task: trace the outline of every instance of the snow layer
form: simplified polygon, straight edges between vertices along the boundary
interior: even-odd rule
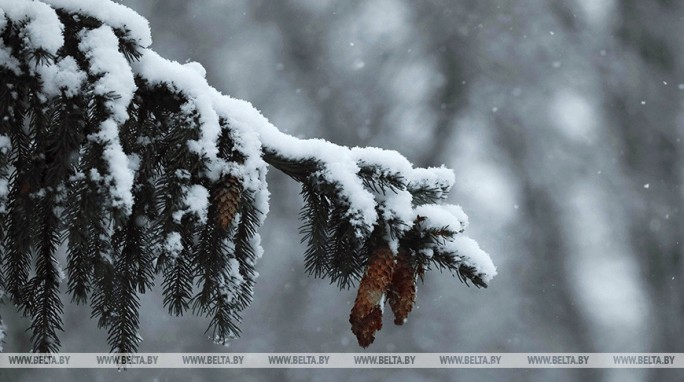
[[[183,250],[183,246],[180,233],[176,232],[172,232],[167,235],[165,242],[164,240],[163,248],[168,255],[173,258],[177,258]]]
[[[488,254],[481,249],[476,241],[466,236],[460,234],[455,236],[452,240],[448,241],[444,244],[444,251],[456,254],[464,264],[474,267],[484,282],[488,283],[493,277],[497,275],[497,271]]]
[[[0,0],[0,7],[8,18],[16,22],[23,21],[27,21],[27,24],[23,27],[24,42],[27,48],[35,50],[41,49],[51,54],[55,55],[57,51],[64,44],[63,33],[63,26],[54,10],[46,4],[37,1],[19,0]]]
[[[63,90],[67,97],[72,97],[78,94],[80,89],[87,77],[86,73],[79,69],[78,65],[73,57],[68,56],[58,61],[53,65],[42,65],[37,67],[37,71],[43,81],[43,92],[46,96],[51,97],[59,96]]]
[[[208,207],[209,205],[209,193],[206,188],[200,185],[192,185],[189,189],[185,197],[185,204],[187,205],[188,211],[197,215],[202,223],[206,223]]]
[[[192,104],[186,105],[183,110],[189,115],[193,112],[197,112],[199,116],[201,134],[199,140],[188,143],[191,150],[207,157],[210,163],[210,169],[208,174],[212,180],[217,180],[220,174],[216,167],[218,151],[217,142],[221,130],[218,115],[213,107],[210,93],[208,92],[209,86],[204,77],[190,66],[182,65],[174,61],[167,60],[150,50],[145,50],[138,62],[132,63],[132,67],[135,72],[152,84],[164,84],[186,96]]]
[[[432,188],[439,190],[440,198],[445,198],[455,182],[455,176],[453,170],[447,168],[443,166],[442,167],[420,168],[416,168],[409,172],[406,176],[409,183],[409,189]]]
[[[110,118],[101,123],[100,131],[88,137],[104,145],[104,156],[108,166],[109,174],[106,180],[111,180],[113,184],[110,190],[112,197],[112,202],[115,207],[121,207],[126,213],[130,213],[133,203],[132,191],[134,176],[120,142],[118,126],[128,119],[127,109],[133,97],[136,87],[133,75],[126,59],[118,50],[118,39],[110,27],[105,25],[99,28],[82,33],[79,49],[83,52],[89,61],[91,74],[101,76],[95,84],[94,91],[96,95],[107,96],[114,93],[116,97],[108,99],[105,104],[111,114]]]
[[[21,71],[19,61],[15,58],[11,56],[11,52],[10,48],[6,46],[0,40],[0,66],[4,67],[12,72],[16,75],[21,75]]]
[[[10,150],[12,146],[10,137],[4,135],[0,135],[0,153],[5,154]]]
[[[313,159],[319,162],[323,168],[322,174],[327,181],[341,185],[339,192],[349,205],[351,213],[348,217],[353,224],[364,227],[368,233],[377,220],[376,205],[374,197],[369,191],[365,189],[360,178],[356,175],[360,170],[356,160],[348,148],[336,145],[321,139],[301,139],[282,133],[248,102],[226,96],[218,97],[222,102],[221,108],[230,118],[230,124],[242,130],[251,129],[256,131],[262,144],[266,148],[292,160],[304,160]]]
[[[448,204],[441,205],[435,204],[426,204],[415,207],[415,217],[421,217],[425,219],[420,223],[423,228],[429,228],[440,229],[446,227],[454,231],[461,231],[467,227],[468,223],[468,218],[467,216],[460,206]]]
[[[93,17],[114,28],[126,32],[129,37],[142,47],[149,47],[152,42],[151,33],[148,21],[143,17],[131,9],[123,5],[107,0],[42,0],[43,2],[72,13],[76,13]]]

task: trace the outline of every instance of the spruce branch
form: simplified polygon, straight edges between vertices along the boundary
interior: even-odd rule
[[[25,313],[31,317],[31,324],[33,348],[32,352],[53,352],[59,350],[60,342],[56,332],[62,330],[62,323],[63,305],[59,296],[59,287],[62,276],[54,254],[61,241],[57,232],[59,222],[53,211],[53,192],[49,190],[40,206],[38,215],[43,218],[39,224],[39,236],[37,242],[36,274],[26,285],[27,290],[23,292],[24,299]]]
[[[484,288],[497,271],[486,253],[463,234],[468,219],[459,207],[444,203],[454,182],[453,172],[444,168],[416,168],[397,152],[371,148],[348,148],[325,141],[301,139],[282,133],[247,102],[224,96],[206,82],[203,68],[194,63],[184,65],[164,59],[150,49],[151,39],[146,20],[131,10],[111,1],[87,2],[64,0],[0,0],[0,177],[0,287],[6,291],[9,300],[30,317],[34,351],[57,352],[63,307],[60,297],[61,272],[55,251],[63,242],[66,246],[67,292],[74,303],[89,303],[99,327],[106,328],[112,351],[135,352],[139,347],[140,295],[154,286],[154,278],[161,275],[165,307],[175,316],[191,311],[209,318],[207,333],[221,345],[240,334],[241,316],[253,299],[257,262],[262,255],[259,232],[268,211],[267,170],[272,166],[299,183],[304,203],[300,213],[302,240],[306,242],[304,261],[309,274],[327,279],[343,290],[359,283],[359,295],[349,320],[361,346],[369,346],[382,324],[382,306],[387,296],[397,323],[402,323],[415,304],[415,281],[431,268],[447,270],[463,281]]]
[[[329,216],[331,207],[329,199],[317,191],[315,183],[311,182],[311,184],[303,183],[301,192],[304,204],[300,213],[300,219],[304,224],[300,227],[301,241],[307,243],[307,248],[305,252],[305,266],[308,273],[316,277],[325,277],[330,271],[330,250],[329,246],[330,238],[330,233]]]

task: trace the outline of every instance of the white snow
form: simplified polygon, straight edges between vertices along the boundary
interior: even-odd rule
[[[112,92],[116,94],[118,98],[107,100],[106,105],[111,114],[111,118],[103,122],[100,127],[100,131],[91,135],[88,139],[93,139],[104,145],[104,157],[108,165],[109,175],[107,180],[111,180],[113,184],[110,190],[113,206],[122,208],[124,212],[130,213],[133,203],[132,189],[134,176],[120,142],[118,126],[128,119],[127,108],[133,97],[136,87],[133,75],[126,59],[118,50],[118,39],[110,27],[103,24],[102,27],[82,33],[79,49],[83,52],[89,61],[89,67],[92,75],[102,75],[95,84],[94,90],[95,94],[104,96]]]
[[[143,48],[149,47],[152,41],[149,23],[146,19],[131,9],[123,5],[107,0],[41,0],[43,2],[72,13],[77,13],[93,17],[114,28],[127,32],[128,36]]]
[[[206,78],[206,70],[200,63],[196,62],[192,61],[194,62],[190,62],[183,64],[187,67],[191,69],[204,78]]]
[[[79,48],[89,60],[91,74],[104,76],[97,81],[94,91],[98,95],[103,95],[113,92],[121,98],[106,103],[115,121],[119,123],[125,122],[128,118],[127,109],[135,91],[136,87],[131,69],[126,59],[118,50],[118,39],[109,25],[82,33]]]
[[[426,219],[421,222],[421,227],[438,229],[443,228],[448,226],[451,231],[459,231],[465,229],[468,224],[468,218],[460,206],[447,204],[446,205],[430,204],[416,206],[414,216],[416,217],[420,216]]]
[[[434,245],[421,253],[428,257],[432,256],[434,251],[446,253],[451,253],[458,257],[463,264],[474,267],[477,273],[485,282],[489,282],[497,273],[495,267],[487,253],[483,251],[475,241],[461,233],[457,233],[453,237]],[[448,204],[444,205],[430,204],[415,207],[415,215],[426,218],[420,224],[420,229],[425,229],[429,228],[440,229],[448,226],[451,231],[460,231],[466,228],[468,224],[468,218],[460,206]]]
[[[164,84],[186,95],[193,105],[185,105],[184,111],[189,112],[196,111],[199,115],[201,135],[199,141],[190,143],[190,148],[200,154],[206,155],[210,163],[209,178],[216,181],[221,173],[216,169],[218,150],[216,145],[220,132],[218,115],[213,107],[209,85],[201,74],[190,66],[181,65],[177,62],[164,59],[156,53],[150,50],[145,50],[139,61],[132,64],[133,70],[152,84]]]
[[[259,233],[255,233],[253,237],[250,239],[250,243],[255,252],[255,258],[258,259],[262,258],[264,252],[262,247],[261,244],[261,237]]]
[[[409,184],[409,189],[418,189],[426,187],[434,188],[441,199],[445,198],[455,182],[455,176],[453,170],[442,166],[441,167],[423,168],[415,168],[411,171],[404,174]]]
[[[11,145],[11,140],[8,136],[2,135],[0,135],[0,153],[5,154],[10,150],[11,150],[12,144]]]
[[[11,55],[11,49],[5,45],[1,40],[0,43],[0,65],[11,71],[16,75],[21,75],[22,73],[19,61]]]
[[[0,214],[3,213],[7,212],[6,205],[7,197],[9,194],[9,183],[7,179],[4,179],[0,178]]]
[[[209,193],[207,189],[200,185],[193,185],[188,188],[184,198],[184,203],[186,206],[188,212],[196,214],[202,223],[206,223],[208,207],[209,205]]]
[[[371,166],[385,176],[400,176],[405,179],[407,173],[410,177],[414,169],[412,165],[407,159],[397,152],[393,150],[387,150],[374,147],[355,147],[350,149],[352,157],[360,166]],[[382,205],[382,216],[383,220],[397,220],[404,224],[408,230],[412,225],[415,218],[412,206],[412,197],[411,193],[405,190],[388,190],[383,193],[376,193],[374,196],[376,201]],[[392,249],[396,254],[396,243],[391,238],[387,238]]]
[[[163,247],[166,252],[173,258],[177,258],[183,250],[183,247],[180,233],[176,232],[170,232],[167,236],[164,242]]]
[[[319,161],[323,168],[322,176],[329,181],[341,184],[340,194],[349,204],[351,212],[348,217],[353,224],[364,227],[370,232],[371,227],[377,220],[374,196],[364,188],[362,181],[356,175],[360,170],[348,148],[336,145],[321,139],[299,139],[283,133],[274,126],[257,110],[248,102],[225,96],[220,96],[217,92],[216,97],[221,101],[221,109],[225,114],[230,116],[229,120],[231,127],[236,127],[244,131],[250,129],[256,131],[263,146],[289,159],[314,159]]]
[[[220,276],[218,283],[218,287],[220,291],[229,301],[233,302],[239,296],[238,292],[245,281],[245,280],[240,271],[240,264],[236,258],[230,258],[227,262],[224,274]]]
[[[124,153],[118,138],[114,133],[118,133],[118,126],[110,119],[101,124],[100,138],[106,144],[103,154],[104,158],[108,164],[110,175],[106,177],[108,181],[110,177],[114,184],[110,189],[113,198],[112,202],[114,207],[122,207],[126,213],[130,213],[133,205],[132,186],[133,188],[134,175],[130,168],[126,154]],[[109,138],[105,141],[103,137]]]
[[[402,223],[406,225],[407,229],[411,227],[415,218],[415,215],[412,206],[412,195],[407,191],[399,191],[395,193],[389,190],[386,194],[380,194],[375,197],[382,203],[384,208],[383,215],[384,220],[397,219]]]
[[[204,186],[198,185],[192,185],[190,186],[183,186],[183,207],[179,210],[173,212],[172,217],[176,222],[180,223],[185,214],[190,213],[196,215],[202,223],[206,223],[209,204],[209,192]],[[176,173],[181,175],[186,171],[178,172]]]
[[[239,271],[239,263],[236,258],[232,258],[228,260],[228,265],[229,275],[233,281],[236,285],[237,286],[241,285],[245,281],[243,277]]]
[[[185,169],[179,169],[175,171],[175,175],[178,179],[182,180],[186,180],[191,178],[191,175],[189,171]]]
[[[59,60],[54,65],[42,65],[37,67],[37,73],[40,74],[43,81],[43,92],[46,96],[51,97],[60,96],[62,89],[68,97],[73,97],[79,93],[80,89],[87,77],[86,73],[79,69],[78,65],[73,57],[68,56]]]
[[[29,21],[23,28],[23,36],[26,47],[34,50],[41,49],[49,53],[54,55],[60,47],[64,44],[63,33],[63,26],[54,10],[46,4],[37,1],[19,0],[0,0],[0,7],[8,18],[16,22],[25,21]]]
[[[0,177],[0,200],[4,199],[8,196],[9,192],[9,183],[7,179],[1,179]],[[0,213],[5,211],[0,209]]]
[[[461,226],[461,229],[466,229],[469,223],[468,217],[463,210],[461,206],[457,205],[449,204],[444,204],[446,205],[441,205],[444,210],[448,212],[458,220]]]
[[[475,268],[478,274],[484,282],[488,283],[493,277],[497,275],[497,271],[488,254],[481,249],[476,241],[466,236],[459,234],[452,239],[444,243],[443,251],[451,252],[460,257],[463,264],[471,266]]]
[[[357,163],[378,166],[384,169],[387,169],[387,172],[409,174],[413,168],[412,164],[406,158],[396,151],[383,149],[374,147],[355,147],[350,149],[351,156]]]
[[[128,160],[128,162],[129,170],[136,174],[139,169],[141,163],[141,159],[139,155],[135,153],[132,153],[127,156]]]
[[[97,169],[93,168],[91,168],[90,171],[90,180],[94,182],[99,182],[102,178],[101,174],[99,173]]]

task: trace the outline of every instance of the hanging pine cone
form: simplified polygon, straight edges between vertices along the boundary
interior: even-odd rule
[[[233,219],[237,213],[242,191],[242,186],[237,178],[230,176],[220,182],[214,196],[214,203],[217,209],[217,222],[220,228],[224,230],[228,229]]]
[[[361,280],[355,302],[350,315],[350,322],[352,326],[352,332],[356,335],[359,345],[365,348],[369,346],[374,340],[374,335],[382,326],[382,308],[381,304],[388,287],[391,283],[394,266],[394,257],[389,247],[383,246],[375,249],[369,260],[369,262],[366,272]]]
[[[365,348],[374,342],[376,332],[382,329],[382,309],[380,305],[375,305],[370,311],[368,315],[364,317],[358,322],[352,324],[352,331],[356,335],[359,345]]]
[[[410,255],[406,251],[400,250],[394,270],[392,280],[388,292],[388,298],[389,304],[395,316],[395,325],[404,325],[408,315],[412,310],[416,296],[416,278],[418,271],[417,267],[413,266],[410,261]]]

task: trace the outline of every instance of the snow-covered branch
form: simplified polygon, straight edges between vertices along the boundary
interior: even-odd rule
[[[488,255],[463,234],[468,219],[460,207],[443,203],[455,181],[452,170],[444,168],[416,168],[398,152],[372,148],[349,148],[319,139],[301,139],[281,132],[248,102],[223,95],[207,83],[204,68],[198,63],[181,64],[163,58],[151,49],[151,35],[147,21],[129,8],[106,0],[0,0],[0,76],[3,80],[0,105],[0,210],[8,215],[3,264],[7,293],[33,320],[46,300],[35,301],[24,290],[31,250],[11,234],[57,215],[64,223],[46,227],[44,237],[31,239],[34,246],[59,243],[64,230],[69,243],[68,257],[69,291],[77,303],[92,298],[94,313],[109,330],[112,348],[132,352],[140,339],[137,330],[137,307],[111,301],[121,294],[134,299],[147,288],[154,273],[164,274],[165,304],[176,315],[189,308],[212,317],[213,336],[220,343],[238,335],[239,312],[251,302],[256,262],[262,252],[257,231],[267,215],[269,196],[265,175],[270,164],[302,184],[304,233],[309,245],[306,255],[307,267],[314,275],[328,277],[344,288],[361,279],[378,248],[388,248],[392,255],[409,254],[405,269],[422,270],[435,266],[447,268],[464,280],[484,287],[497,273]],[[53,331],[34,341],[38,350],[55,350]],[[45,257],[45,276],[61,270],[52,255]],[[30,200],[41,200],[43,208],[31,209]],[[193,281],[199,280],[200,292],[193,291]],[[34,282],[44,282],[39,274]]]

